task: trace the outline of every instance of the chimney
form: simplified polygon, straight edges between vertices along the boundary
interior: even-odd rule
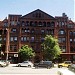
[[[64,13],[62,13],[63,18],[64,17],[66,17],[68,16]]]

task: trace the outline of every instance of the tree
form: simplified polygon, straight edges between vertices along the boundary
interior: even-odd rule
[[[22,46],[19,50],[19,54],[21,61],[29,60],[30,59],[35,56],[35,54],[32,48],[28,47],[28,45],[26,45]]]
[[[58,56],[59,56],[61,52],[58,42],[59,41],[50,35],[47,35],[45,38],[45,40],[42,44],[43,48],[42,52],[43,50],[43,56],[44,60],[52,60],[56,58],[58,58]]]

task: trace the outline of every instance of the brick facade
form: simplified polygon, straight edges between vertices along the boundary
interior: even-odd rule
[[[36,55],[34,59],[36,62],[42,60],[43,56],[42,58],[41,47],[42,49],[41,44],[44,40],[44,37],[47,35],[51,35],[57,38],[58,38],[60,47],[62,51],[61,57],[59,57],[63,59],[61,60],[73,60],[71,61],[75,60],[75,44],[74,46],[75,42],[75,23],[71,20],[68,19],[67,14],[66,16],[64,12],[62,16],[58,16],[54,17],[44,12],[39,9],[36,10],[25,15],[24,16],[20,15],[11,15],[13,14],[8,15],[8,20],[7,18],[2,21],[0,21],[0,41],[2,45],[1,53],[2,51],[4,54],[1,58],[5,59],[7,55],[8,58],[6,59],[12,59],[14,63],[18,62],[18,51],[20,47],[21,49],[21,46],[26,44],[33,48],[34,52],[35,50]]]

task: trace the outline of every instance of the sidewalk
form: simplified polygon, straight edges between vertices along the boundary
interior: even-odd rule
[[[58,73],[57,71],[58,75],[75,75],[75,73],[72,72],[67,69],[63,70],[64,69],[60,69],[59,71],[58,69]]]

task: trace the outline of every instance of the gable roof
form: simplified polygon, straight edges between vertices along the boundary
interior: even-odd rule
[[[56,19],[54,17],[50,15],[39,9],[35,10],[21,17],[22,18],[30,18],[43,19]]]

